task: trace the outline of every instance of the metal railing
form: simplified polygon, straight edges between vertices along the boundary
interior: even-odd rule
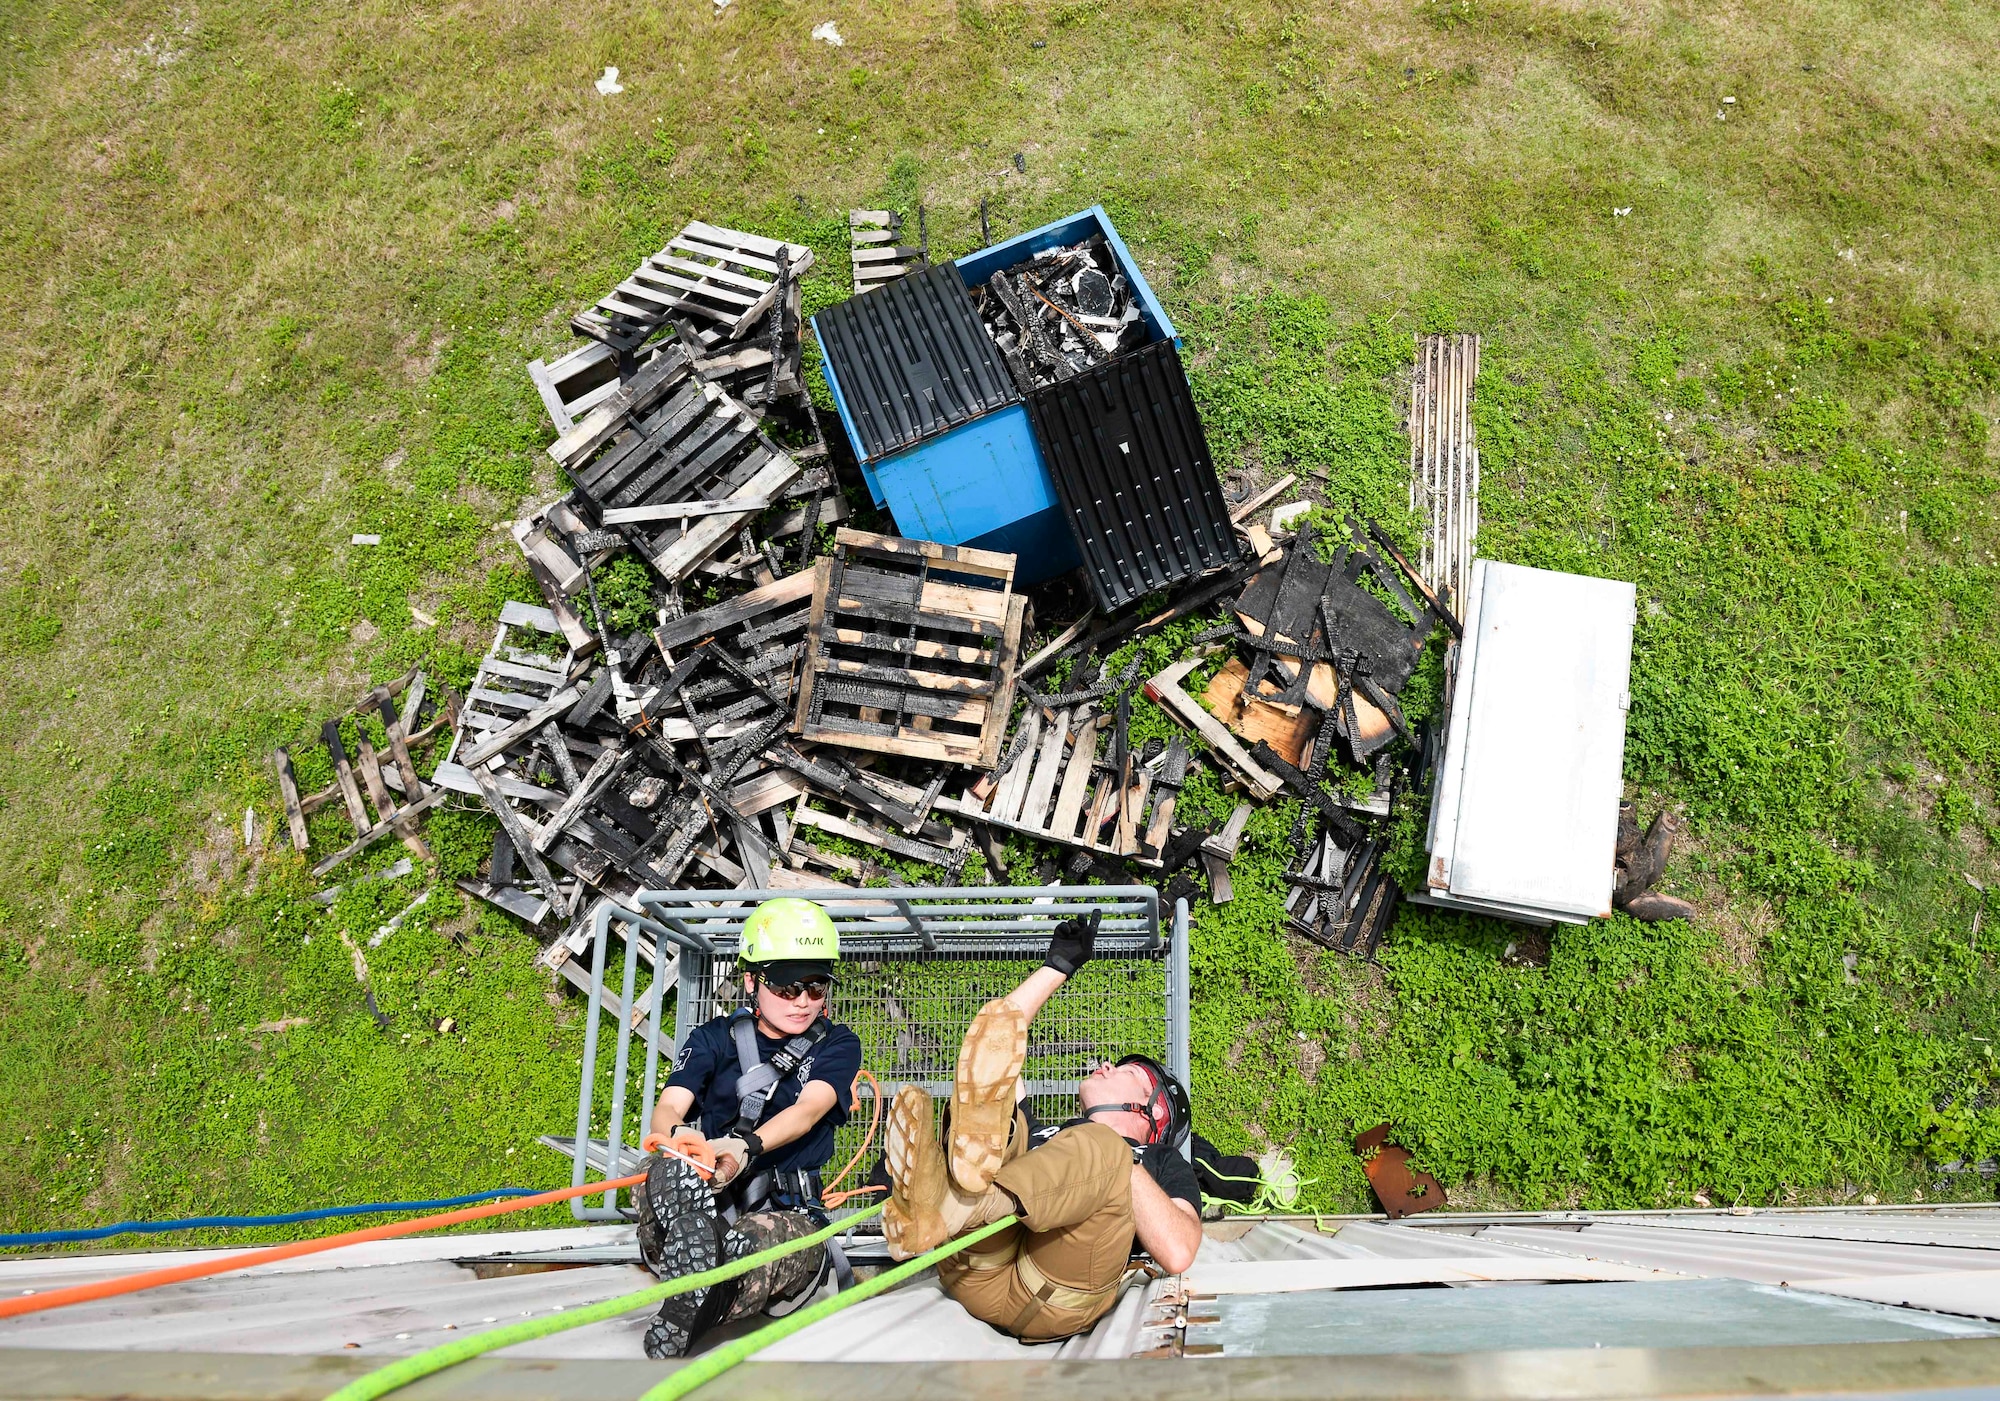
[[[1075,1083],[1098,1061],[1133,1051],[1156,1055],[1184,1082],[1188,1075],[1188,918],[1185,903],[1177,904],[1170,929],[1162,929],[1158,892],[1146,885],[890,889],[640,891],[628,906],[605,899],[593,911],[589,946],[590,980],[575,1140],[564,1147],[573,1154],[572,1185],[631,1172],[661,1083],[660,1060],[672,1063],[696,1026],[733,1008],[739,985],[733,974],[744,921],[763,899],[794,895],[823,905],[840,933],[842,970],[828,1012],[863,1040],[863,1063],[887,1097],[909,1082],[948,1094],[958,1042],[979,1005],[1008,991],[1042,960],[1055,925],[1068,918],[1102,912],[1094,960],[1050,1000],[1033,1025],[1024,1079],[1038,1115],[1059,1120],[1073,1112]],[[848,1125],[836,1135],[836,1169],[859,1147],[871,1108],[863,1085]],[[598,1136],[600,1013],[615,1026],[607,1110]],[[579,1220],[624,1220],[617,1190],[607,1190],[594,1206],[573,1198],[571,1209]],[[635,1039],[644,1062],[636,1118],[627,1112]],[[606,987],[614,933],[624,944],[616,992]],[[660,1040],[670,985],[675,997],[672,1041]],[[640,959],[653,967],[650,988],[638,990]]]

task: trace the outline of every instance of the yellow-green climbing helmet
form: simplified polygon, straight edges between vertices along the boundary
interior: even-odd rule
[[[779,897],[760,903],[743,926],[740,962],[760,965],[794,960],[833,961],[839,959],[838,934],[835,926],[823,907],[801,897]]]

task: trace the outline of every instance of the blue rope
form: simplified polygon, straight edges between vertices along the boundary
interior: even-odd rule
[[[206,1228],[245,1228],[282,1225],[339,1217],[448,1208],[500,1198],[533,1195],[539,1188],[507,1187],[446,1199],[390,1202],[322,1208],[285,1214],[253,1216],[206,1216],[154,1222],[125,1222],[97,1228],[10,1234],[0,1234],[0,1248],[88,1241],[129,1233],[160,1233]]]

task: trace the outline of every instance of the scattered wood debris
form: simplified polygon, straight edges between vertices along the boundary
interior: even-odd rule
[[[491,857],[458,889],[546,933],[545,965],[578,983],[594,904],[692,884],[772,890],[903,882],[897,863],[937,865],[956,881],[976,850],[997,873],[1012,834],[1062,847],[1070,875],[1164,881],[1169,899],[1201,889],[1223,904],[1257,805],[1297,796],[1286,913],[1294,932],[1340,952],[1371,957],[1397,906],[1372,819],[1390,812],[1389,745],[1414,737],[1397,704],[1434,623],[1458,629],[1447,603],[1378,530],[1352,521],[1329,560],[1289,475],[1214,517],[1225,563],[1164,585],[1171,601],[1144,615],[1093,590],[1091,607],[1034,648],[1033,613],[1011,554],[870,532],[841,524],[868,502],[828,444],[806,386],[802,276],[814,263],[806,247],[695,221],[571,324],[584,343],[527,367],[556,433],[549,451],[567,490],[505,523],[542,600],[507,603],[463,701],[410,672],[322,728],[330,784],[302,797],[289,752],[275,756],[292,843],[306,853],[309,817],[336,806],[347,826],[321,835],[320,875],[392,834],[409,855],[360,881],[395,879],[430,857],[420,819],[442,801],[495,818]],[[1046,251],[975,290],[983,322],[1023,391],[1075,380],[1146,338],[1135,294],[1101,239]],[[856,293],[930,267],[925,212],[918,210],[915,237],[890,210],[849,213]],[[1214,610],[1227,617],[1157,675],[1107,660],[1134,639]],[[1476,359],[1436,359],[1424,419],[1449,460]],[[1225,821],[1183,822],[1183,793],[1204,765],[1239,797]],[[1134,733],[1133,693],[1142,688],[1186,733]],[[1058,694],[1033,684],[1065,661],[1073,680]],[[645,948],[654,977],[676,977],[671,952]],[[426,891],[368,941],[378,945],[429,897]]]
[[[412,749],[426,744],[453,725],[455,703],[446,692],[442,703],[428,696],[425,673],[414,669],[392,683],[372,689],[347,714],[324,722],[319,736],[333,770],[333,783],[309,796],[300,794],[292,754],[282,745],[274,753],[273,760],[292,845],[303,855],[310,855],[308,817],[338,802],[348,821],[353,839],[315,864],[312,873],[320,878],[393,831],[420,860],[432,857],[419,832],[419,817],[438,802],[439,794],[420,780]],[[378,720],[384,736],[382,750],[371,741],[365,720]],[[342,732],[342,720],[352,720],[356,748],[351,756]]]

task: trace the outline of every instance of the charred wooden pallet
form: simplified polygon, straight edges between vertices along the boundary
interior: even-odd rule
[[[1430,631],[1441,619],[1427,597],[1420,603],[1404,588],[1403,575],[1376,552],[1359,523],[1349,520],[1350,538],[1342,543],[1332,564],[1322,561],[1308,544],[1293,543],[1279,563],[1260,569],[1241,593],[1233,609],[1252,658],[1235,688],[1253,711],[1270,706],[1294,716],[1304,707],[1330,716],[1352,759],[1359,763],[1408,730],[1394,698],[1411,676]],[[1383,602],[1377,591],[1395,599],[1395,607]]]
[[[1153,755],[1134,753],[1120,736],[1119,713],[1099,714],[1086,704],[1047,713],[1039,706],[1028,706],[1009,749],[1011,760],[955,797],[939,801],[945,811],[994,827],[1100,855],[1129,858],[1147,866],[1158,866],[1190,759],[1188,749],[1179,739]]]
[[[694,221],[601,300],[572,319],[572,329],[615,350],[630,353],[651,336],[674,311],[718,325],[732,338],[743,335],[768,309],[778,294],[781,271],[795,281],[811,267],[815,256],[808,247]]]
[[[851,256],[855,291],[858,295],[928,265],[927,223],[924,210],[919,207],[919,237],[917,245],[901,245],[899,241],[905,227],[901,215],[889,210],[854,210],[850,212]]]
[[[1291,887],[1285,905],[1289,926],[1301,935],[1336,951],[1370,960],[1392,921],[1401,896],[1399,885],[1380,867],[1384,841],[1375,835],[1359,839],[1342,836],[1330,827],[1319,827],[1311,841],[1304,841],[1308,828],[1298,831],[1300,853],[1286,875]]]
[[[816,566],[807,671],[799,696],[794,729],[803,740],[985,768],[993,766],[1010,712],[1026,599],[1011,592],[1015,556],[843,529],[836,535],[836,553]]]
[[[678,581],[714,553],[754,517],[786,495],[802,475],[799,464],[762,432],[756,415],[695,372],[686,348],[675,344],[663,351],[550,447],[550,454],[575,481],[581,498],[599,514],[599,525],[622,533],[666,581]]]
[[[391,833],[398,835],[413,854],[426,861],[433,856],[418,831],[418,817],[438,802],[443,793],[420,779],[412,751],[454,726],[456,704],[448,695],[429,724],[418,724],[427,695],[424,672],[413,670],[393,682],[374,688],[347,713],[356,720],[354,752],[350,755],[338,717],[325,722],[320,733],[335,779],[319,793],[301,795],[290,750],[280,746],[272,756],[291,842],[302,855],[311,854],[307,819],[322,808],[340,803],[353,835],[350,841],[315,864],[312,873],[319,878]],[[361,721],[373,718],[380,722],[385,738],[378,750]]]

